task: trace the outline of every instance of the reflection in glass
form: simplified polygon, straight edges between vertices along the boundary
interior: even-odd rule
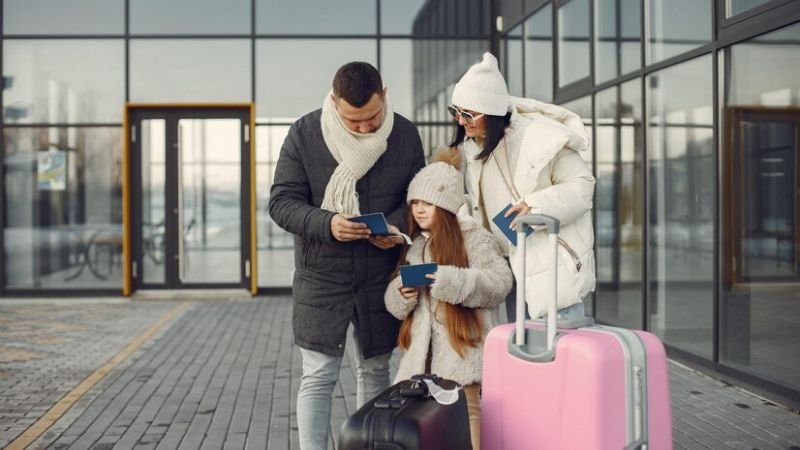
[[[351,61],[365,61],[377,67],[377,52],[375,40],[331,39],[318,40],[314,39],[293,40],[281,39],[269,39],[256,41],[256,74],[257,88],[256,109],[258,120],[272,119],[284,119],[290,121],[321,107],[326,94],[330,91],[333,78],[339,67]],[[303,55],[302,59],[296,56]]]
[[[725,4],[726,6],[726,17],[731,17],[754,8],[758,6],[763,5],[771,0],[726,0]]]
[[[335,34],[376,34],[376,0],[339,0],[335,1],[325,0],[256,0],[257,34],[301,34],[306,35]]]
[[[394,34],[411,35],[413,32],[413,22],[425,2],[424,0],[406,0],[402,1],[392,0],[380,0],[381,30],[381,34]]]
[[[251,98],[251,72],[250,39],[218,39],[171,40],[131,39],[130,44],[130,92],[131,102],[249,102]]]
[[[642,282],[644,201],[643,166],[644,152],[641,101],[641,84],[638,79],[598,93],[595,100],[596,112],[596,139],[594,146],[596,157],[596,186],[595,203],[596,215],[597,269],[596,318],[605,323],[628,328],[642,329],[643,286]]]
[[[552,28],[552,7],[548,4],[525,21],[525,96],[547,102],[553,101],[553,94],[552,41],[553,37]]]
[[[413,119],[417,121],[447,121],[451,120],[446,111],[446,106],[450,100],[453,86],[473,63],[479,62],[484,52],[489,51],[489,42],[484,40],[413,40],[414,74],[413,92],[415,109],[421,108],[422,114]]]
[[[178,124],[179,177],[178,196],[179,221],[177,226],[178,232],[179,278],[181,283],[237,283],[241,281],[242,240],[241,235],[241,138],[243,128],[240,119],[179,119]]]
[[[23,35],[35,35],[64,34],[68,35],[113,34],[122,34],[124,30],[124,0],[4,0],[2,3],[3,29],[4,34]],[[83,54],[91,54],[91,51],[84,50]]]
[[[590,15],[589,0],[572,0],[558,8],[558,86],[562,87],[590,76],[590,40],[589,35]]]
[[[137,0],[130,2],[130,29],[132,34],[249,34],[251,27],[251,0],[227,0],[223,2],[212,0]]]
[[[165,187],[166,167],[166,146],[165,123],[164,119],[141,120],[141,178],[142,200],[141,239],[142,263],[141,278],[144,284],[164,284],[166,275],[165,268],[166,238],[166,191]]]
[[[5,178],[5,193],[4,264],[6,289],[69,289],[92,288],[121,289],[122,230],[121,223],[121,132],[119,128],[7,128],[3,129],[4,145],[3,161]]]
[[[275,169],[281,148],[289,129],[289,125],[281,125],[265,126],[256,126],[256,175],[257,185],[256,190],[257,200],[256,215],[258,254],[258,280],[260,287],[291,287],[294,267],[293,235],[278,227],[269,216],[268,209],[269,195]]]
[[[381,61],[380,70],[384,84],[388,88],[388,92],[392,99],[394,111],[411,120],[413,110],[412,106],[413,94],[413,73],[412,40],[397,40],[383,39],[381,43]]]
[[[650,32],[647,55],[648,64],[652,64],[696,48],[709,42],[711,38],[712,24],[712,0],[649,0]]]
[[[504,53],[501,58],[505,66],[504,74],[507,84],[509,94],[520,97],[524,95],[523,60],[523,26],[519,25],[509,32],[509,34],[503,39],[504,47],[503,45]]]
[[[655,73],[647,78],[648,136],[649,265],[650,329],[672,346],[706,357],[712,357],[712,340],[714,285],[714,214],[716,193],[712,103],[711,56],[707,55]]]
[[[800,317],[800,174],[800,82],[794,74],[800,69],[800,25],[795,25],[730,47],[724,51],[730,72],[730,95],[725,108],[724,179],[738,180],[725,195],[723,203],[723,241],[731,244],[723,246],[721,267],[722,297],[720,312],[720,360],[724,363],[795,389],[800,388],[800,357],[796,349]],[[765,67],[780,67],[785,70],[764,70]]]
[[[597,84],[607,81],[641,67],[641,0],[595,0],[595,13],[597,17],[595,27],[596,31],[595,50],[595,79]]]
[[[121,106],[124,102],[124,45],[122,40],[5,40],[3,44],[3,76],[11,78],[11,88],[3,90],[3,117],[9,123],[64,123],[121,122]]]

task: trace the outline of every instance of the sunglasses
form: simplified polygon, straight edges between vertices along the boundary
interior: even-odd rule
[[[451,104],[447,106],[448,111],[456,122],[460,118],[464,119],[465,123],[469,125],[473,125],[475,121],[479,119],[485,115],[483,113],[479,114],[474,114],[460,109],[456,106]]]

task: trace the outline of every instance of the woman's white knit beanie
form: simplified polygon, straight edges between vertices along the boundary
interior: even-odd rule
[[[482,61],[471,66],[455,86],[452,96],[452,103],[461,108],[495,116],[505,116],[511,105],[510,98],[505,80],[499,70],[497,59],[489,52],[483,54]]]
[[[452,165],[447,162],[433,162],[420,170],[412,180],[408,188],[407,201],[410,205],[412,200],[421,200],[432,204],[455,214],[464,203],[464,181],[460,172]]]

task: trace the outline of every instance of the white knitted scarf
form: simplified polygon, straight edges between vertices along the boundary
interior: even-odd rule
[[[379,128],[372,133],[364,134],[352,132],[342,122],[332,98],[333,93],[329,92],[326,96],[322,108],[321,125],[323,138],[328,148],[335,159],[339,163],[327,184],[321,208],[327,210],[348,215],[360,215],[359,204],[356,188],[356,182],[367,173],[386,150],[388,137],[392,130],[394,118],[391,103],[387,94],[384,95],[384,110],[382,123]]]

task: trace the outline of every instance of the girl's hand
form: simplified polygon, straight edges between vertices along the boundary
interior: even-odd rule
[[[398,289],[400,293],[405,299],[410,300],[417,300],[418,296],[418,289],[414,287],[407,287],[400,285]]]
[[[432,273],[425,274],[426,279],[427,278],[435,281],[436,279],[436,272]]]
[[[506,212],[504,216],[508,217],[516,212],[518,213],[517,218],[524,216],[529,214],[531,210],[531,207],[527,205],[524,201],[520,201],[520,202],[513,206]],[[516,218],[510,225],[509,228],[516,231],[517,222]]]

